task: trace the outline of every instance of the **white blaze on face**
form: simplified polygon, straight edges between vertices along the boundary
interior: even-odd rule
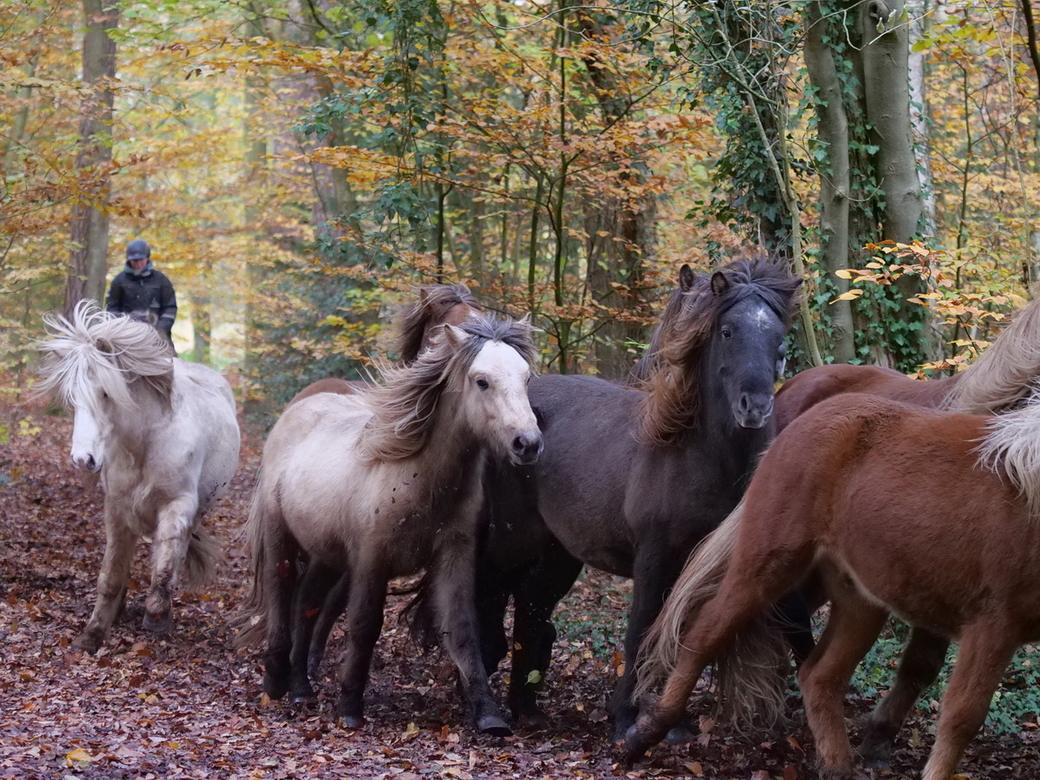
[[[102,463],[101,441],[100,428],[94,415],[86,404],[76,404],[74,414],[74,422],[71,453],[73,464],[78,468],[94,471],[100,470]]]
[[[491,439],[498,442],[508,453],[516,436],[539,436],[536,418],[530,406],[527,394],[527,384],[530,373],[530,366],[514,348],[500,342],[487,342],[470,365],[467,394],[476,408],[482,409],[485,425]],[[480,389],[480,382],[487,382],[487,389]]]

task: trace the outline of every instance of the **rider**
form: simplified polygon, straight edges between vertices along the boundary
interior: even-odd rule
[[[175,292],[172,284],[166,276],[155,268],[150,258],[150,248],[146,241],[134,238],[126,247],[126,262],[124,270],[113,279],[106,300],[106,310],[113,313],[128,315],[135,319],[153,322],[172,345],[172,327],[175,320],[177,308]]]

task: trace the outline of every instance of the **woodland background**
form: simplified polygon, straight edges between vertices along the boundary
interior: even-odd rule
[[[209,671],[194,679],[178,666],[184,653],[136,643],[129,627],[116,664],[71,660],[62,651],[89,596],[101,542],[96,500],[68,481],[61,448],[67,425],[30,400],[42,315],[104,294],[131,238],[144,237],[177,289],[180,309],[174,335],[181,356],[210,363],[230,376],[258,436],[293,392],[321,375],[355,376],[386,355],[387,321],[421,282],[465,281],[482,303],[500,312],[535,315],[545,370],[622,376],[647,339],[649,326],[682,261],[705,271],[736,253],[761,249],[785,256],[807,281],[807,304],[793,334],[789,372],[828,361],[876,362],[923,374],[955,370],[982,349],[1040,276],[1040,62],[1030,1],[810,0],[546,2],[218,0],[0,0],[0,499],[4,504],[4,570],[0,633],[10,651],[0,684],[13,716],[1,729],[16,740],[0,757],[0,770],[136,772],[140,757],[68,732],[69,697],[147,677],[108,679],[130,663],[167,675],[146,706],[170,684],[205,698]],[[600,582],[593,604],[617,599],[609,615],[592,616],[586,600],[566,614],[574,627],[556,665],[558,705],[598,738],[511,743],[508,773],[536,772],[539,760],[615,772],[595,704],[608,690],[617,631],[591,629],[620,619],[625,585]],[[1032,648],[1018,658],[992,713],[991,732],[1029,737],[1037,723]],[[718,746],[715,767],[739,754],[732,776],[803,776],[802,729],[786,742]],[[385,752],[394,740],[456,755],[440,721],[418,737],[407,719],[356,748],[387,775],[412,772]],[[855,681],[865,702],[884,686],[898,629]],[[214,594],[185,595],[202,619],[236,600],[241,583],[231,571]],[[102,704],[86,718],[149,743],[147,716],[134,722]],[[65,548],[55,540],[71,521],[84,547],[65,568],[46,562]],[[214,707],[241,732],[268,717],[263,709]],[[1008,747],[970,765],[978,776],[1007,777]],[[249,488],[239,484],[218,526],[231,539]],[[50,701],[46,749],[36,744],[36,702]],[[248,686],[235,701],[258,694],[259,671],[244,664],[233,669]],[[489,755],[479,746],[450,765],[461,777]],[[331,732],[299,724],[299,745],[323,744]],[[221,763],[194,758],[185,773],[220,776]],[[698,774],[681,756],[647,773]],[[223,628],[196,646],[224,653]],[[923,755],[915,725],[909,747],[911,765]],[[1036,768],[1032,740],[1015,747]],[[155,750],[180,756],[173,736]],[[268,776],[295,776],[276,761]],[[579,672],[591,658],[593,684]]]

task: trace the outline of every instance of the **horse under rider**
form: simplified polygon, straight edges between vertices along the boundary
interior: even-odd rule
[[[172,347],[172,327],[175,320],[177,308],[175,292],[172,283],[163,273],[155,269],[150,258],[150,248],[146,241],[134,238],[126,247],[126,262],[124,270],[113,279],[106,300],[106,310],[113,313],[123,314],[142,321],[150,322],[164,334]]]

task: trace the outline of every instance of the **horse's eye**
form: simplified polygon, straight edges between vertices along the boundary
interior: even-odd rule
[[[731,330],[728,328],[721,328],[721,336],[725,339],[731,338],[732,334]]]
[[[487,390],[489,387],[489,382],[485,379],[481,378],[476,380],[477,387],[483,390]]]

